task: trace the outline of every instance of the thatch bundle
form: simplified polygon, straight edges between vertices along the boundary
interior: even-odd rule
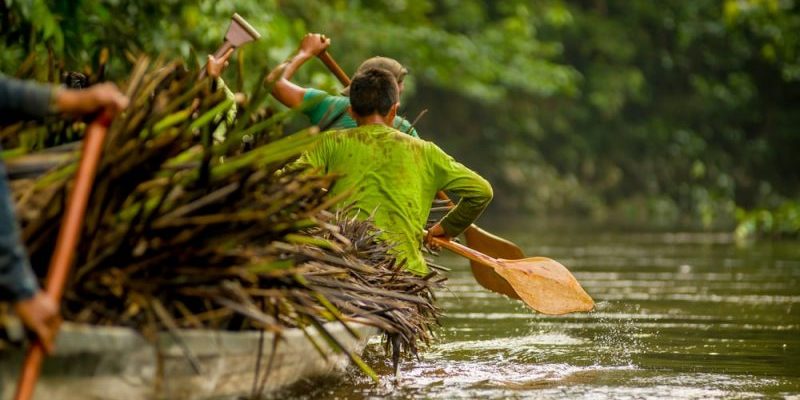
[[[267,91],[261,84],[242,106],[236,123],[228,127],[225,141],[216,144],[211,135],[223,122],[219,115],[234,104],[208,81],[199,81],[178,62],[155,68],[141,60],[125,86],[132,106],[112,124],[87,212],[73,273],[62,307],[66,319],[80,322],[133,326],[145,333],[179,328],[246,329],[280,330],[285,327],[322,327],[322,321],[357,321],[378,327],[391,336],[396,356],[401,349],[416,352],[418,340],[427,342],[439,312],[433,301],[433,289],[442,285],[443,277],[435,272],[421,278],[405,271],[387,252],[390,246],[377,238],[378,232],[368,221],[325,211],[342,200],[325,196],[335,177],[282,168],[316,140],[315,128],[284,136],[281,125],[292,113],[274,113],[261,106]],[[15,184],[24,237],[35,265],[47,265],[78,156],[67,154],[60,166],[39,177]],[[370,373],[354,353],[352,359]]]

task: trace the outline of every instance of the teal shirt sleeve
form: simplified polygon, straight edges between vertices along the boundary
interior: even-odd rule
[[[347,109],[350,105],[349,98],[344,96],[337,96],[331,95],[326,92],[308,87],[305,92],[300,108],[303,113],[308,117],[311,124],[321,126],[327,126],[333,129],[347,129],[356,127],[356,123],[347,112]],[[395,129],[401,132],[417,138],[419,137],[417,132],[411,125],[409,121],[401,117],[396,117],[393,124]]]
[[[300,108],[303,114],[307,116],[312,124],[317,125],[326,107],[323,103],[327,96],[330,96],[326,93],[316,89],[309,88],[305,91]]]
[[[493,194],[491,185],[482,177],[462,164],[456,161],[435,145],[431,143],[432,155],[435,165],[439,190],[447,190],[459,196],[459,203],[439,222],[449,237],[457,236],[473,223],[482,213],[491,201]]]
[[[305,92],[300,108],[302,113],[306,115],[312,124],[321,126],[325,125],[329,125],[332,121],[336,122],[332,126],[342,128],[350,128],[355,127],[355,121],[352,121],[347,114],[347,109],[349,106],[349,98],[342,96],[334,96],[320,90],[308,88]],[[350,120],[345,123],[346,118]]]
[[[401,132],[409,135],[416,138],[420,138],[418,134],[414,127],[412,127],[411,123],[407,120],[401,117],[396,117],[394,121],[394,128]]]

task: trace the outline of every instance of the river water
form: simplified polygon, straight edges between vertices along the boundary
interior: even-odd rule
[[[355,371],[344,377],[304,383],[278,394],[278,398],[341,399],[415,398],[446,399],[460,398],[503,399],[555,398],[572,399],[644,399],[648,398],[719,399],[779,398],[800,399],[800,242],[761,242],[741,247],[728,234],[681,232],[615,231],[566,226],[528,231],[503,230],[503,235],[518,243],[527,254],[551,257],[568,267],[598,304],[594,312],[561,316],[547,316],[531,312],[521,304],[482,289],[472,278],[467,261],[445,254],[438,261],[450,267],[448,289],[438,294],[445,313],[436,343],[420,354],[420,361],[404,361],[396,379],[377,344],[368,348],[365,356],[381,375],[381,383],[376,385]]]

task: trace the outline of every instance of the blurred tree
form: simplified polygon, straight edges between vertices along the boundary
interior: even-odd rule
[[[106,74],[112,79],[127,75],[133,53],[201,58],[220,44],[232,13],[239,12],[263,34],[262,40],[244,49],[245,82],[253,85],[263,72],[291,54],[305,31],[321,31],[334,39],[330,51],[350,73],[369,55],[387,55],[398,59],[411,70],[402,110],[411,121],[424,109],[431,111],[417,124],[420,132],[489,178],[497,186],[495,208],[574,212],[598,216],[615,209],[674,222],[679,216],[708,225],[732,220],[735,207],[775,207],[800,195],[800,168],[796,167],[800,138],[796,133],[800,115],[796,110],[800,96],[800,18],[796,0],[667,0],[659,2],[610,2],[602,0],[497,0],[333,0],[236,0],[142,0],[135,2],[108,0],[8,0],[0,3],[0,69],[6,73],[34,73],[39,80],[54,80],[54,68],[81,69],[94,64],[102,47],[110,49],[112,61]],[[338,83],[318,62],[299,71],[297,81],[334,91]]]

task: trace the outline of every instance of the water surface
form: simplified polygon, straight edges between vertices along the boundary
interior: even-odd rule
[[[502,234],[520,244],[528,255],[550,256],[567,266],[598,303],[595,312],[560,316],[546,316],[529,311],[522,304],[484,290],[473,279],[466,261],[444,253],[438,262],[451,267],[448,289],[438,294],[445,313],[436,343],[421,354],[421,361],[405,361],[396,380],[378,345],[369,347],[365,356],[381,375],[381,384],[375,385],[355,371],[339,378],[303,383],[277,395],[282,398],[398,398],[450,399],[455,398],[521,398],[608,399],[675,398],[687,399],[732,398],[800,398],[800,242],[764,242],[738,247],[729,234],[678,232],[614,232],[570,226],[529,232],[506,230]]]

